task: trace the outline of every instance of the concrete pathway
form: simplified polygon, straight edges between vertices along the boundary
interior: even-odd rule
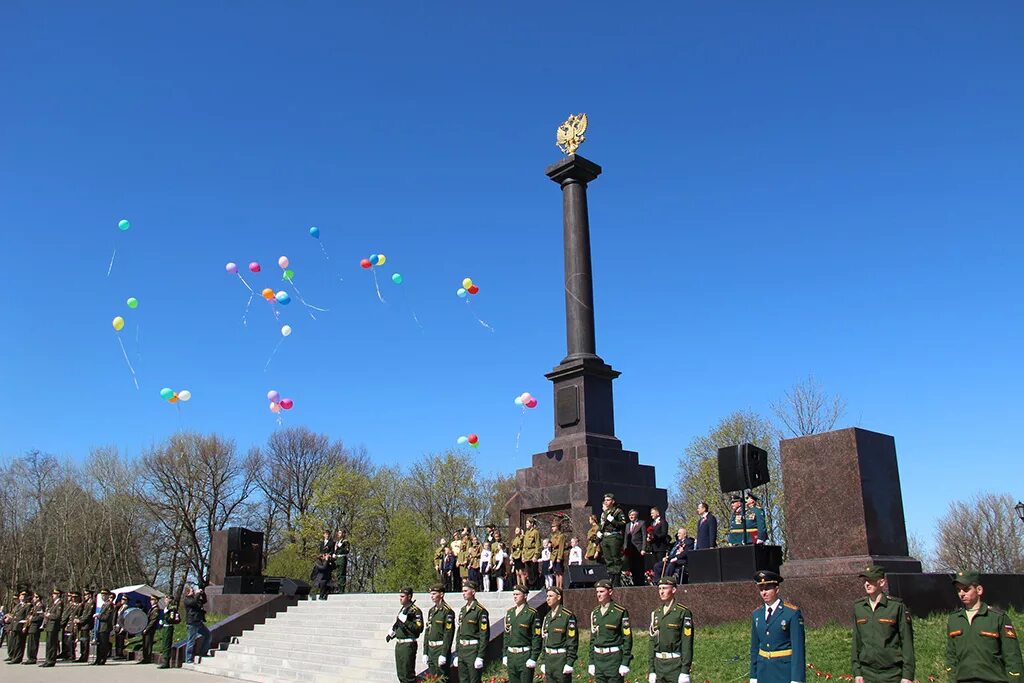
[[[159,669],[154,665],[139,665],[129,662],[109,662],[102,666],[93,666],[85,664],[58,663],[54,668],[41,668],[37,666],[13,665],[0,661],[0,679],[5,683],[37,683],[41,682],[74,683],[138,683],[142,681],[149,683],[160,683],[164,681],[172,683],[211,683],[211,677],[204,674],[176,669]]]

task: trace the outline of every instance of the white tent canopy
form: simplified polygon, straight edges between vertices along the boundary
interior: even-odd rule
[[[149,596],[155,596],[159,598],[165,598],[165,594],[146,584],[140,584],[138,585],[128,586],[115,589],[111,592],[115,595],[135,593],[140,595]]]

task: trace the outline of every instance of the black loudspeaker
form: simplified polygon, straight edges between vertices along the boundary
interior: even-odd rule
[[[227,530],[228,534],[227,543],[227,559],[226,576],[262,576],[263,533],[239,527],[232,527]]]
[[[260,594],[264,593],[264,578],[261,576],[225,576],[222,594]]]
[[[263,592],[267,594],[274,594],[293,595],[299,597],[307,597],[311,591],[311,585],[305,581],[283,577],[264,577]]]
[[[768,455],[766,451],[751,444],[747,443],[741,445],[722,448],[718,449],[718,466],[720,487],[723,492],[741,491],[759,486],[766,483],[770,480],[768,465]]]
[[[778,573],[782,562],[781,546],[761,545],[746,545],[744,546],[719,548],[721,573],[721,581],[752,581],[756,572],[763,570],[768,570]]]
[[[686,552],[689,583],[716,583],[722,581],[719,549],[714,548]]]
[[[602,564],[594,565],[568,565],[568,588],[583,588],[592,587],[597,581],[608,578],[608,574],[606,566]]]

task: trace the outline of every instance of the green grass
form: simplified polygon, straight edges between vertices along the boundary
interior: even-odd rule
[[[744,621],[704,627],[696,625],[693,666],[691,676],[694,683],[739,683],[745,680],[749,672],[749,654],[750,622]],[[814,669],[808,672],[807,681],[824,681],[829,673],[834,680],[851,674],[851,632],[849,626],[833,624],[818,628],[808,629],[806,635],[807,664]],[[926,682],[930,679],[945,680],[946,615],[934,615],[928,618],[914,620],[916,667],[916,680]],[[626,678],[627,683],[647,683],[650,642],[645,630],[634,632],[632,672]],[[580,633],[580,656],[576,664],[573,681],[592,681],[586,672],[588,660],[589,631]],[[500,683],[507,680],[503,667],[497,661],[484,670],[483,683]],[[1022,613],[1010,611],[1009,616],[1014,623],[1022,623]]]

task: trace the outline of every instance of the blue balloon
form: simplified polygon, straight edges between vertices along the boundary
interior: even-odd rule
[[[291,299],[287,292],[283,291],[278,291],[275,297],[278,303],[282,305],[286,305],[290,303]]]
[[[465,298],[466,297],[468,293],[466,289],[460,287],[457,291],[457,295],[461,298]]]
[[[468,443],[468,438],[465,436],[461,436],[457,439],[457,443],[460,445],[464,445]]]
[[[317,227],[311,227],[309,230],[310,235],[314,238],[315,238],[319,239],[320,235],[320,229]]]
[[[379,258],[378,254],[372,254],[369,258],[370,263],[373,265],[377,265]]]

